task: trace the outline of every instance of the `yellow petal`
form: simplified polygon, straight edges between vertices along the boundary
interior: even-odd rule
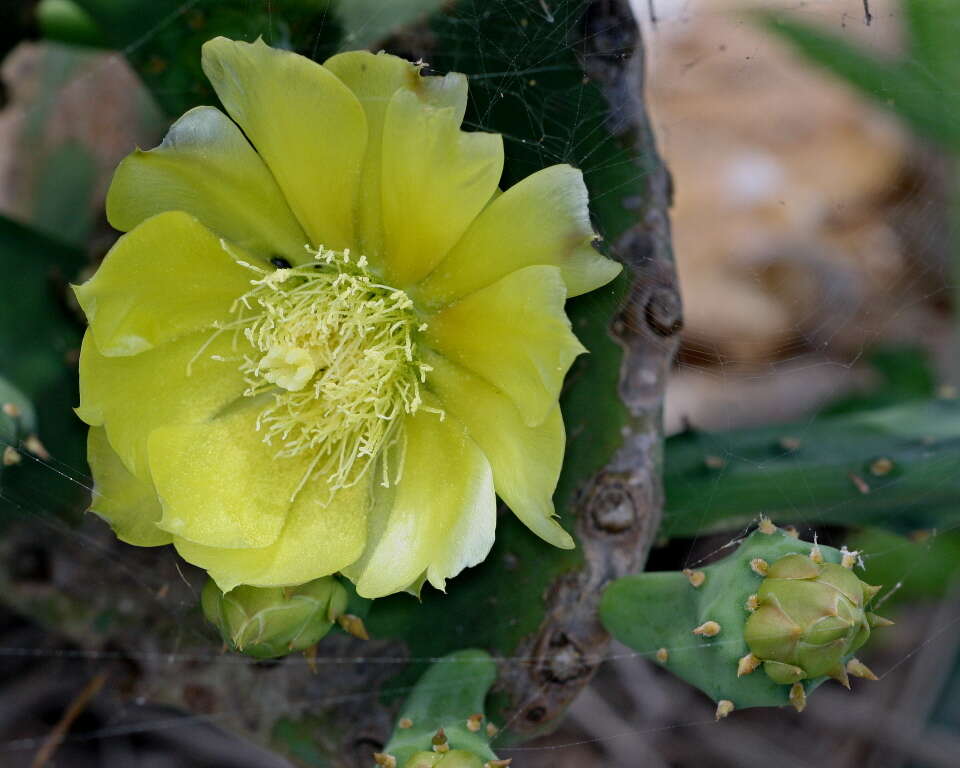
[[[358,562],[343,572],[356,582],[358,593],[363,597],[376,598],[404,590],[424,575],[438,589],[444,589],[445,579],[483,561],[493,543],[496,519],[495,496],[489,463],[458,420],[448,415],[442,422],[437,414],[420,411],[405,421],[403,473],[399,484],[387,489],[375,484],[366,551]]]
[[[196,333],[136,356],[124,357],[105,357],[99,353],[88,332],[83,339],[80,358],[80,405],[76,413],[89,425],[105,426],[111,444],[129,470],[146,482],[150,478],[147,457],[147,438],[153,429],[170,424],[203,422],[241,396],[247,385],[239,371],[239,359],[248,347],[242,337],[235,340],[233,334],[222,334],[211,340],[211,332]]]
[[[545,420],[535,427],[525,425],[514,403],[502,392],[463,368],[434,353],[428,353],[424,361],[434,369],[429,373],[428,384],[440,400],[445,411],[463,422],[472,438],[482,450],[491,465],[496,492],[527,527],[550,544],[567,549],[574,547],[573,538],[556,522],[552,498],[562,465],[565,443],[565,432],[559,406],[555,405]]]
[[[135,355],[196,330],[211,327],[214,322],[228,318],[229,309],[234,300],[248,289],[250,280],[258,275],[239,264],[217,237],[189,215],[181,212],[167,212],[149,219],[118,240],[92,279],[73,289],[87,317],[98,351],[107,356]],[[233,248],[234,253],[252,263],[256,260]]]
[[[368,130],[368,143],[363,165],[359,204],[357,214],[357,246],[375,265],[380,263],[379,258],[383,251],[383,230],[381,218],[381,188],[383,131],[387,108],[395,92],[402,88],[412,92],[425,104],[437,107],[452,107],[458,125],[464,116],[467,97],[467,79],[461,73],[451,73],[441,77],[434,76],[424,77],[419,74],[419,67],[401,58],[381,52],[376,54],[365,51],[351,51],[339,54],[327,60],[324,65],[347,85],[360,101],[366,115]]]
[[[490,204],[476,220],[450,254],[417,289],[426,302],[441,304],[449,302],[483,288],[513,271],[529,265],[555,265],[561,269],[569,297],[596,289],[620,274],[621,266],[597,253],[591,245],[594,235],[589,218],[587,191],[580,171],[567,165],[555,165],[537,172],[511,187]]]
[[[231,117],[239,124],[269,167],[293,211],[314,246],[323,245],[336,251],[354,247],[354,216],[362,161],[367,140],[366,120],[359,102],[344,84],[324,67],[297,54],[271,48],[259,40],[251,44],[218,37],[204,44],[202,52],[203,69]]]
[[[451,360],[476,374],[508,395],[518,408],[525,424],[533,426],[543,423],[556,404],[565,374],[575,357],[585,351],[570,329],[570,323],[564,311],[566,289],[559,268],[550,266],[531,266],[518,271],[442,310],[428,320],[427,343]]]
[[[160,505],[152,485],[142,481],[130,474],[110,445],[103,428],[93,427],[89,430],[87,446],[87,457],[93,476],[94,485],[90,510],[109,523],[120,540],[138,546],[158,546],[171,543],[173,537],[156,526],[161,516]]]
[[[503,169],[503,139],[497,134],[460,132],[457,112],[452,107],[436,108],[425,104],[411,92],[401,89],[392,98],[385,117],[383,140],[382,196],[386,273],[392,284],[404,287],[421,279],[441,261],[488,202],[496,189]]]
[[[211,547],[240,548],[267,547],[275,542],[281,531],[297,490],[309,468],[309,457],[275,458],[278,447],[266,445],[256,425],[261,408],[255,404],[237,408],[212,422],[162,427],[153,431],[148,438],[149,468],[164,511],[159,526],[178,537]]]
[[[362,483],[339,491],[327,504],[323,479],[313,481],[302,490],[287,516],[286,522],[277,540],[268,547],[252,549],[223,549],[205,546],[178,538],[174,542],[179,553],[185,560],[207,570],[222,591],[226,592],[240,584],[262,587],[297,585],[337,572],[357,559],[363,550],[366,534],[366,519],[370,493],[369,484]]]
[[[189,111],[174,123],[159,146],[146,152],[138,150],[125,158],[116,171],[107,196],[107,214],[111,225],[122,231],[129,231],[148,218],[164,211],[179,210],[195,216],[207,227],[243,248],[269,259],[272,255],[282,255],[291,260],[304,260],[307,237],[293,215],[271,173],[235,124],[216,108],[199,107]]]

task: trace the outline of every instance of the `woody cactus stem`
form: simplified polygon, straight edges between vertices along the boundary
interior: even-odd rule
[[[644,573],[619,579],[608,587],[601,602],[601,617],[608,630],[626,645],[649,656],[717,701],[717,719],[739,708],[791,704],[798,710],[805,708],[807,695],[830,677],[849,688],[849,676],[877,679],[853,654],[867,641],[873,628],[892,623],[867,610],[880,588],[861,581],[853,571],[859,561],[858,554],[802,541],[764,518],[757,529],[743,541],[735,553],[717,563],[698,570]]]

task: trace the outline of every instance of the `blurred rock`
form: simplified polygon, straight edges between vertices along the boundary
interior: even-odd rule
[[[149,147],[157,143],[166,122],[122,55],[54,43],[21,43],[3,62],[0,72],[8,93],[8,104],[0,114],[0,212],[30,224],[57,238],[84,246],[102,216],[104,195],[118,161],[138,145]]]

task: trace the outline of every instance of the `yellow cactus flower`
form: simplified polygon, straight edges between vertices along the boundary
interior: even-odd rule
[[[565,299],[603,286],[621,269],[592,249],[586,190],[580,172],[562,164],[540,171],[500,193],[503,149],[500,135],[460,130],[468,93],[464,74],[423,77],[418,66],[391,55],[349,51],[319,64],[292,53],[217,37],[203,48],[203,68],[228,113],[202,106],[183,114],[157,149],[134,152],[120,164],[108,194],[107,215],[122,236],[91,280],[75,289],[90,324],[81,351],[79,416],[90,425],[89,458],[96,485],[92,509],[111,523],[120,539],[143,547],[173,543],[183,558],[207,570],[223,592],[241,584],[262,587],[298,585],[332,573],[343,572],[366,598],[419,589],[424,580],[443,590],[446,579],[484,560],[494,540],[496,493],[534,533],[558,547],[573,547],[572,538],[555,522],[552,500],[566,441],[558,403],[562,380],[581,347],[564,312]]]

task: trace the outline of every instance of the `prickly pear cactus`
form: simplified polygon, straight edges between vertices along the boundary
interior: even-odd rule
[[[205,617],[220,630],[224,640],[233,650],[261,659],[279,657],[310,648],[326,635],[336,621],[344,615],[348,600],[347,591],[334,577],[325,577],[295,588],[263,588],[240,586],[225,594],[210,579],[202,591],[201,602]]]
[[[873,673],[852,655],[868,640],[872,628],[891,623],[870,612],[867,607],[880,588],[868,585],[855,576],[858,554],[798,540],[793,532],[775,527],[769,520],[762,520],[758,529],[745,539],[734,554],[701,570],[644,573],[619,579],[608,587],[601,602],[601,618],[610,633],[635,650],[649,654],[664,666],[717,701],[717,717],[724,717],[736,708],[790,704],[802,711],[808,694],[828,678],[834,678],[849,688],[849,675],[874,679]]]
[[[376,764],[384,768],[493,768],[509,765],[510,760],[498,760],[489,743],[497,735],[497,729],[484,715],[485,698],[496,676],[496,664],[486,651],[469,649],[452,653],[435,661],[419,680],[404,705],[392,737],[382,753],[375,755]]]

